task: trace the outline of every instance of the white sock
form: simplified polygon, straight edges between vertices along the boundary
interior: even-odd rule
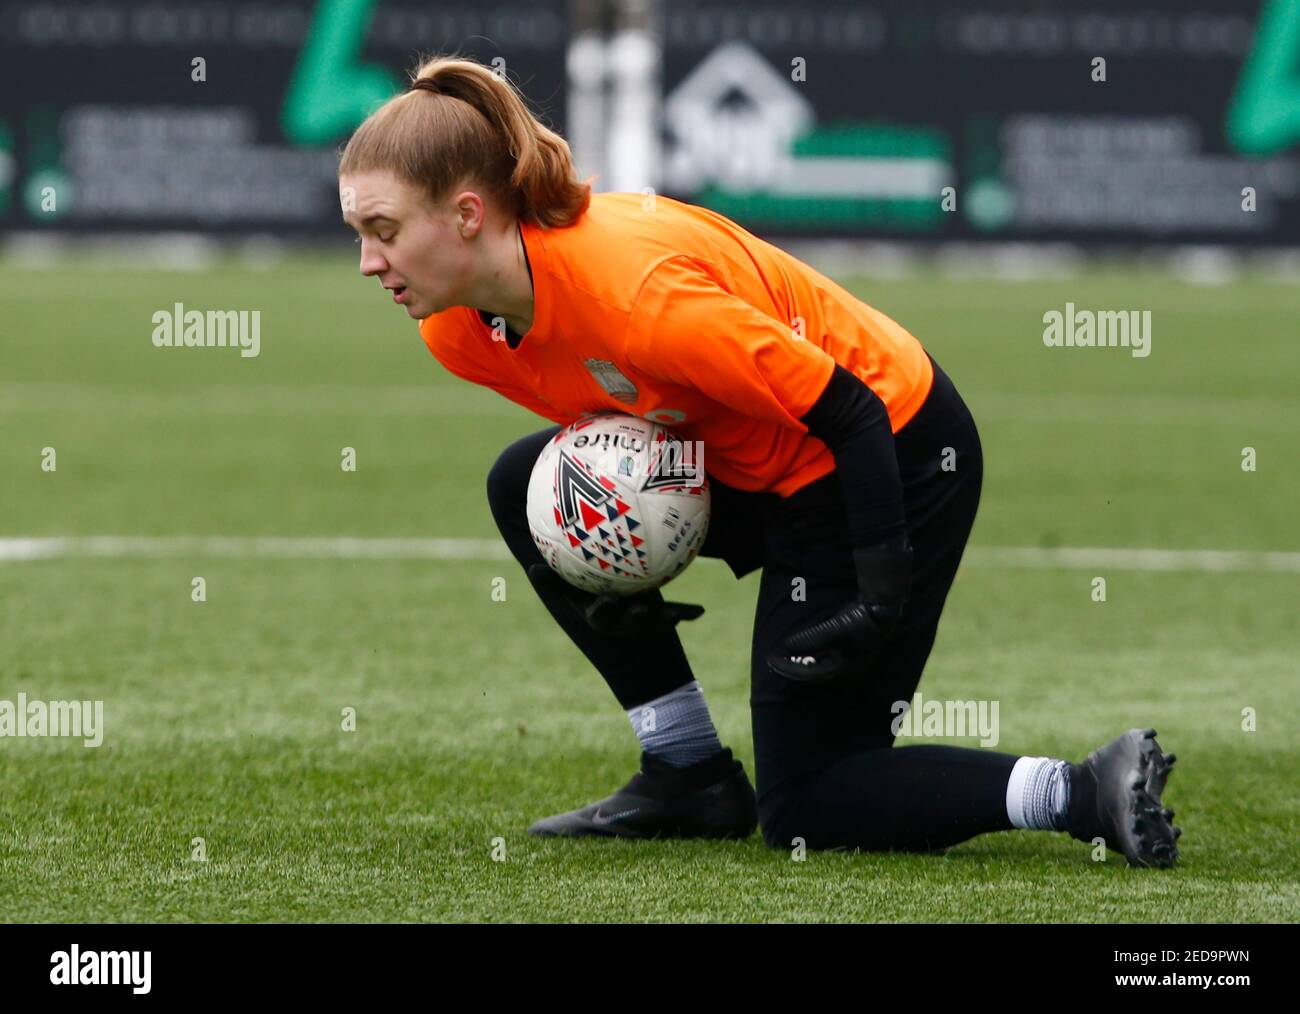
[[[1067,818],[1069,798],[1068,762],[1044,757],[1025,757],[1018,759],[1013,767],[1007,786],[1006,802],[1008,818],[1016,828],[1054,830],[1064,830]]]
[[[694,680],[674,691],[626,711],[644,751],[674,767],[686,767],[713,756],[723,749],[710,716],[701,686]]]

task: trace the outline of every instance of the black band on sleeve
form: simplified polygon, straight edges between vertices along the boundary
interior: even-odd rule
[[[901,548],[907,545],[903,498],[893,434],[887,412],[881,399],[852,372],[838,364],[821,396],[801,419],[811,434],[824,442],[833,454],[843,494],[851,543],[857,549],[887,546]]]

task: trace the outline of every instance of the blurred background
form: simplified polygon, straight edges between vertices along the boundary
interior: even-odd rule
[[[1295,0],[980,0],[556,2],[41,0],[0,4],[0,698],[103,700],[104,746],[46,738],[0,740],[0,919],[224,920],[1293,920],[1300,907],[1293,833],[1300,816],[1300,728],[1295,701],[1300,565],[1300,3]],[[995,834],[935,857],[823,856],[792,880],[788,858],[761,845],[537,843],[522,833],[532,819],[606,795],[635,769],[637,744],[606,686],[558,631],[497,539],[482,484],[499,450],[545,421],[443,371],[374,279],[363,279],[337,203],[336,151],[366,114],[403,86],[420,55],[453,50],[501,70],[566,139],[597,189],[664,194],[713,208],[802,257],[915,333],[955,381],[980,425],[987,465],[982,509],[921,688],[926,697],[1001,700],[1001,751],[1077,759],[1124,728],[1153,725],[1183,760],[1166,796],[1184,827],[1185,870],[1174,878],[1108,877],[1058,836]],[[709,612],[681,633],[724,739],[751,768],[748,644],[757,584],[705,559],[673,587]],[[1045,315],[1071,305],[1098,311],[1151,311],[1150,352],[1044,346]],[[260,351],[154,347],[154,314],[184,308],[260,313]],[[487,843],[500,835],[521,863],[491,863]]]
[[[335,183],[335,149],[366,114],[404,84],[418,52],[459,51],[509,75],[548,123],[568,137],[580,170],[604,190],[656,192],[707,205],[769,236],[895,244],[1051,243],[1055,254],[1180,245],[1276,250],[1300,245],[1300,121],[1297,117],[1297,10],[1293,0],[1150,0],[1136,9],[1122,0],[1076,4],[1038,0],[777,3],[598,0],[529,3],[326,0],[316,3],[55,1],[0,7],[0,221],[11,248],[54,235],[163,232],[176,236],[264,237],[262,244],[342,242]]]

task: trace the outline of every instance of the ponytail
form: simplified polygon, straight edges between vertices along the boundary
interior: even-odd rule
[[[414,76],[410,90],[394,97],[366,118],[347,143],[340,160],[339,175],[384,169],[419,187],[433,200],[442,200],[453,187],[474,183],[486,189],[507,212],[546,229],[572,225],[589,208],[592,180],[579,181],[567,141],[535,118],[511,83],[474,60],[442,55],[424,62]]]

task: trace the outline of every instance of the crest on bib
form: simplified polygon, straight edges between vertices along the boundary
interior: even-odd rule
[[[615,399],[626,404],[634,404],[639,396],[637,388],[611,361],[593,358],[584,360],[584,364],[603,389]]]

